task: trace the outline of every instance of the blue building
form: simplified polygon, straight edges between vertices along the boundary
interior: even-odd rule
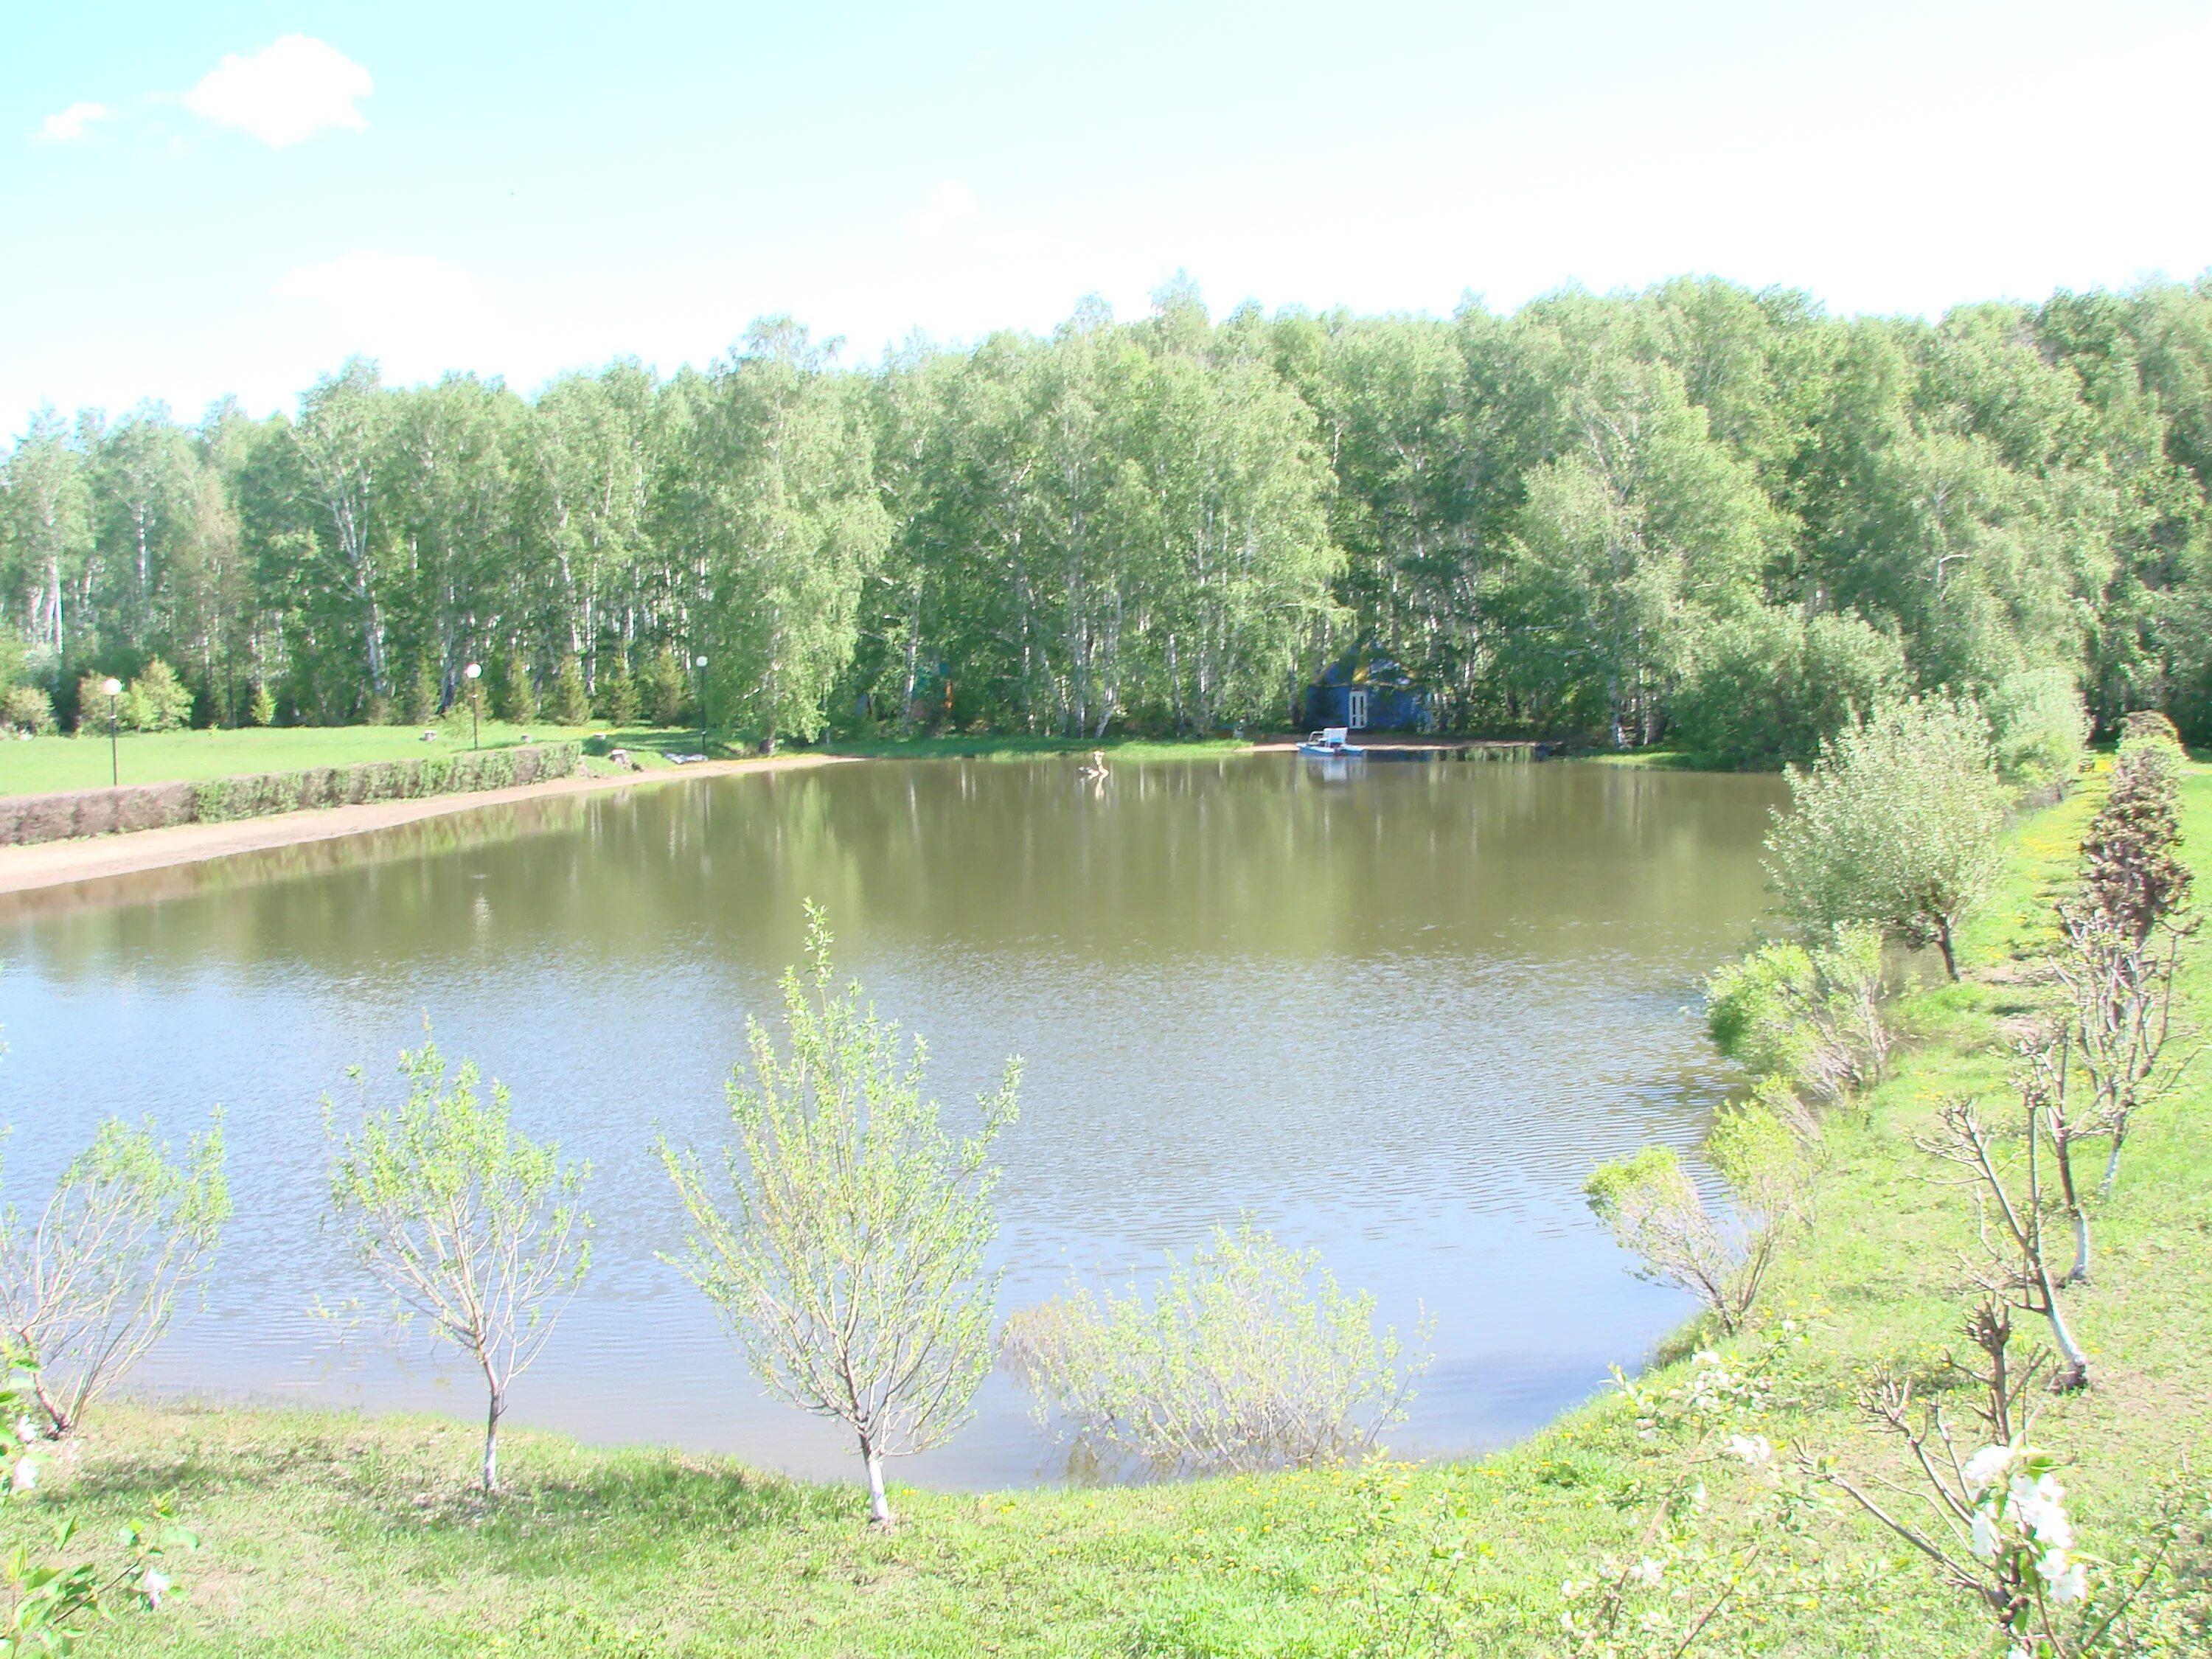
[[[1313,729],[1340,726],[1357,731],[1420,731],[1431,728],[1430,700],[1395,660],[1365,647],[1346,653],[1328,668],[1306,690],[1304,725]]]

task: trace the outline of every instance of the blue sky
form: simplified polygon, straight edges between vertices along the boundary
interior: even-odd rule
[[[1,423],[19,430],[32,408],[167,400],[188,416],[226,391],[266,411],[357,350],[406,381],[471,368],[532,389],[558,370],[633,353],[665,371],[717,356],[757,314],[787,311],[864,360],[914,329],[955,340],[1000,326],[1047,329],[1090,291],[1130,315],[1179,267],[1212,301],[1448,312],[1470,289],[1503,308],[1570,281],[1602,290],[1691,270],[1806,288],[1834,310],[1935,313],[1960,301],[2197,273],[2212,264],[2201,90],[2212,67],[2212,4],[1666,3],[1260,5],[573,4],[30,4],[0,0]]]

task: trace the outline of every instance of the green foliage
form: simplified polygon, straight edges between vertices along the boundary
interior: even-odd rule
[[[48,734],[57,730],[51,696],[41,688],[27,685],[10,686],[0,698],[0,729],[37,735]]]
[[[495,689],[494,709],[498,718],[516,724],[526,724],[538,718],[538,701],[529,659],[519,645],[511,647],[506,657]]]
[[[29,1371],[29,1389],[52,1433],[63,1437],[78,1431],[88,1409],[143,1358],[167,1328],[179,1297],[195,1288],[210,1265],[230,1211],[220,1120],[205,1134],[195,1134],[183,1159],[173,1162],[150,1125],[133,1126],[112,1117],[101,1121],[92,1144],[70,1161],[40,1213],[27,1220],[11,1206],[0,1212],[0,1360]]]
[[[209,823],[230,821],[298,810],[502,788],[574,775],[580,762],[581,746],[574,741],[503,748],[428,754],[410,758],[270,774],[232,775],[197,782],[191,787],[192,821]]]
[[[396,1109],[367,1114],[358,1131],[335,1139],[330,1176],[331,1212],[359,1268],[390,1298],[396,1325],[421,1318],[433,1336],[465,1353],[486,1380],[489,1403],[481,1480],[486,1492],[498,1489],[497,1436],[509,1389],[538,1356],[589,1267],[591,1219],[580,1201],[591,1167],[562,1163],[557,1146],[533,1143],[512,1128],[508,1092],[495,1081],[488,1103],[479,1095],[477,1067],[465,1060],[449,1084],[443,1056],[427,1041],[422,1049],[400,1054],[408,1097]]]
[[[2078,772],[2087,751],[2090,722],[2072,672],[2060,668],[2048,668],[2008,675],[1996,687],[1989,706],[2000,775],[2009,781],[2030,787],[2068,781]]]
[[[254,727],[266,727],[274,723],[276,710],[274,700],[264,683],[255,682],[248,705],[248,722]]]
[[[1068,1426],[1085,1455],[1108,1463],[1126,1459],[1159,1473],[1195,1474],[1332,1464],[1373,1454],[1382,1434],[1401,1421],[1426,1355],[1408,1358],[1395,1329],[1376,1330],[1372,1293],[1344,1293],[1314,1252],[1289,1249],[1248,1222],[1219,1230],[1185,1262],[1174,1262],[1150,1297],[1133,1285],[1126,1295],[1079,1291],[1016,1316],[1006,1337],[1010,1358],[1035,1396],[1039,1422]]]
[[[599,714],[617,729],[629,726],[637,719],[640,711],[639,684],[624,665],[617,661],[615,666],[600,676],[599,689]]]
[[[1869,923],[1915,946],[1936,944],[1954,978],[1958,926],[1987,892],[1998,868],[2006,805],[1985,719],[1973,703],[1942,698],[1893,701],[1826,744],[1815,765],[1790,774],[1793,805],[1768,836],[1769,866],[1787,912],[1806,927],[1824,930],[1842,923]]]
[[[193,702],[192,692],[182,684],[172,667],[157,657],[129,684],[122,701],[122,723],[142,732],[181,730],[190,724]]]
[[[107,676],[96,672],[83,674],[77,684],[76,731],[81,735],[107,732],[112,721],[118,728],[131,724],[125,717],[125,705],[119,693],[113,698],[104,690]]]
[[[1807,1217],[1811,1173],[1805,1153],[1790,1130],[1765,1103],[1753,1103],[1723,1114],[1709,1139],[1708,1156],[1736,1198],[1735,1215],[1724,1218],[1712,1215],[1672,1148],[1648,1145],[1629,1158],[1597,1165],[1583,1188],[1592,1212],[1637,1261],[1641,1275],[1686,1290],[1703,1302],[1727,1334],[1739,1331],[1754,1304],[1789,1221]]]
[[[653,653],[642,681],[643,702],[649,719],[656,725],[669,726],[681,723],[690,710],[690,685],[684,663],[673,650],[665,647]]]
[[[1715,972],[1705,983],[1708,1030],[1719,1050],[1761,1079],[1777,1077],[1807,1089],[1828,1103],[1839,1103],[1850,1091],[1881,1081],[1891,1042],[1881,1007],[1888,988],[1880,932],[1865,924],[1838,924],[1827,942],[1811,951],[1792,941],[1771,942]]]
[[[556,676],[554,686],[545,708],[546,718],[557,726],[574,726],[586,724],[591,717],[590,702],[580,660],[573,653],[563,657]]]
[[[856,983],[837,988],[823,913],[808,906],[808,972],[788,969],[781,981],[789,1057],[780,1057],[767,1030],[749,1020],[751,1083],[732,1080],[729,1094],[736,1143],[726,1154],[729,1205],[718,1205],[696,1157],[660,1142],[660,1154],[693,1224],[682,1267],[743,1343],[757,1377],[798,1407],[842,1422],[858,1437],[875,1524],[887,1528],[893,1521],[883,1486],[882,1460],[941,1445],[965,1420],[991,1362],[995,1276],[985,1273],[984,1255],[996,1231],[991,1144],[1015,1118],[1019,1061],[1010,1060],[999,1092],[980,1101],[976,1133],[957,1142],[945,1132],[938,1106],[921,1095],[924,1054],[919,1039],[905,1056],[897,1027],[878,1019]]]
[[[405,721],[410,725],[425,725],[435,719],[439,712],[440,690],[436,672],[428,654],[417,655],[415,672],[409,682],[404,711]]]
[[[1905,689],[1905,660],[1897,640],[1855,616],[1824,613],[1807,623],[1796,611],[1765,607],[1717,623],[1697,641],[1684,680],[1671,705],[1673,732],[1686,750],[1707,764],[1729,768],[1767,768],[1816,759],[1821,745]]]
[[[105,1566],[94,1559],[69,1560],[54,1557],[72,1549],[79,1528],[73,1516],[51,1527],[49,1548],[34,1548],[26,1540],[0,1553],[0,1659],[65,1658],[88,1632],[93,1620],[112,1619],[119,1604],[155,1610],[174,1586],[162,1565],[171,1552],[198,1548],[198,1538],[172,1524],[170,1501],[157,1498],[149,1514],[134,1516],[119,1528],[122,1559]],[[38,1506],[43,1459],[32,1420],[22,1412],[25,1403],[4,1370],[0,1372],[0,1516]]]

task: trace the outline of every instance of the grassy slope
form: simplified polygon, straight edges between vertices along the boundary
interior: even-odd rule
[[[854,1492],[765,1479],[716,1459],[587,1449],[550,1435],[514,1437],[514,1495],[488,1508],[465,1491],[475,1435],[459,1423],[322,1413],[117,1407],[104,1416],[66,1501],[100,1522],[168,1489],[206,1541],[184,1567],[191,1600],[102,1636],[98,1652],[199,1654],[1040,1654],[1316,1655],[1409,1650],[1376,1639],[1378,1619],[1421,1574],[1433,1528],[1470,1553],[1446,1598],[1462,1652],[1549,1652],[1563,1578],[1586,1575],[1597,1551],[1630,1547],[1650,1495],[1680,1470],[1680,1446],[1639,1440],[1620,1401],[1607,1399],[1498,1457],[1413,1472],[1322,1473],[1109,1492],[902,1496],[903,1527],[888,1540],[865,1533]],[[2002,1090],[2001,1022],[2027,1005],[2002,964],[2033,945],[2046,896],[2066,875],[2090,801],[2081,796],[2024,825],[2008,882],[1971,939],[1973,979],[1907,1005],[1917,1046],[1859,1122],[1839,1122],[1817,1232],[1784,1264],[1771,1305],[1810,1327],[1768,1431],[1880,1468],[1889,1452],[1859,1426],[1850,1401],[1868,1370],[1886,1359],[1925,1368],[1956,1328],[1958,1251],[1972,1239],[1970,1200],[1937,1181],[1909,1139],[1948,1094]],[[2102,1219],[2099,1282],[2075,1295],[2075,1320],[2098,1365],[2093,1393],[2049,1405],[2039,1438],[2079,1460],[2069,1476],[2085,1548],[2120,1555],[2151,1479],[2212,1440],[2212,1404],[2197,1365],[2212,1341],[2212,1078],[2203,1073],[2132,1143],[2119,1195]],[[1974,1623],[1898,1550],[1841,1512],[1814,1523],[1832,1582],[1765,1605],[1763,1643],[1776,1652],[1909,1658],[1984,1650]],[[2190,780],[2186,819],[2203,880],[2212,880],[2212,775]],[[1749,1478],[1712,1468],[1717,1528],[1749,1493]],[[2201,941],[2187,994],[2193,1024],[2211,1009]]]

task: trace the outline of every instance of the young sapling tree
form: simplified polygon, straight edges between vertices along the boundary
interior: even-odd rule
[[[591,1219],[580,1203],[590,1166],[562,1162],[557,1146],[531,1142],[511,1127],[509,1093],[495,1081],[485,1101],[475,1062],[465,1060],[448,1084],[445,1060],[427,1040],[423,1048],[399,1056],[409,1096],[396,1109],[368,1113],[357,1131],[336,1141],[331,1169],[331,1212],[358,1264],[391,1298],[396,1327],[422,1318],[434,1336],[461,1350],[483,1375],[489,1397],[480,1480],[487,1493],[498,1491],[498,1433],[511,1387],[538,1358],[589,1267]]]
[[[92,1144],[70,1163],[36,1220],[27,1223],[11,1205],[0,1213],[0,1358],[27,1371],[31,1395],[57,1437],[74,1433],[95,1401],[137,1363],[167,1330],[180,1296],[198,1284],[211,1261],[229,1211],[220,1116],[209,1132],[193,1136],[185,1158],[173,1162],[150,1126],[132,1126],[113,1117],[100,1123]]]
[[[1594,1214],[1641,1263],[1641,1275],[1687,1290],[1706,1305],[1729,1335],[1741,1328],[1789,1224],[1811,1218],[1812,1170],[1806,1150],[1767,1104],[1755,1100],[1726,1111],[1717,1121],[1706,1144],[1707,1157],[1736,1199],[1733,1218],[1717,1218],[1707,1207],[1674,1151],[1649,1146],[1630,1158],[1599,1165],[1585,1183],[1584,1192]]]
[[[1971,1263],[1976,1281],[1992,1301],[2045,1319],[2062,1359],[2051,1385],[2063,1393],[2086,1389],[2089,1382],[2088,1364],[2067,1322],[2047,1250],[2046,1219],[2052,1207],[2045,1189],[2041,1154],[2045,1110],[2039,1077],[2032,1068],[2021,1081],[2025,1166],[2016,1176],[2008,1171],[1995,1141],[1970,1101],[1956,1100],[1940,1108],[1941,1135],[1918,1143],[1929,1153],[1966,1170],[1980,1218],[1981,1259]]]
[[[681,1268],[713,1302],[762,1381],[799,1408],[843,1424],[857,1438],[874,1526],[895,1524],[884,1480],[884,1460],[939,1446],[965,1421],[991,1362],[995,1277],[984,1272],[984,1256],[996,1231],[991,1145],[1016,1116],[1019,1060],[1009,1060],[1000,1091],[981,1099],[975,1133],[957,1141],[945,1131],[939,1106],[921,1095],[925,1052],[918,1037],[906,1054],[897,1026],[878,1019],[856,982],[837,987],[823,912],[808,905],[807,973],[787,970],[781,985],[789,1053],[780,1056],[768,1030],[749,1021],[751,1081],[732,1080],[728,1095],[737,1143],[725,1152],[728,1206],[718,1202],[697,1157],[661,1142],[659,1149],[693,1224]]]
[[[1914,946],[1936,945],[1952,980],[1959,977],[1954,940],[1961,921],[1985,896],[1997,872],[2008,794],[1997,775],[1988,723],[1972,702],[1915,698],[1891,702],[1826,744],[1815,765],[1789,774],[1794,810],[1778,818],[1767,842],[1772,875],[1786,909],[1805,927],[1822,931],[1846,922],[1870,923]]]

